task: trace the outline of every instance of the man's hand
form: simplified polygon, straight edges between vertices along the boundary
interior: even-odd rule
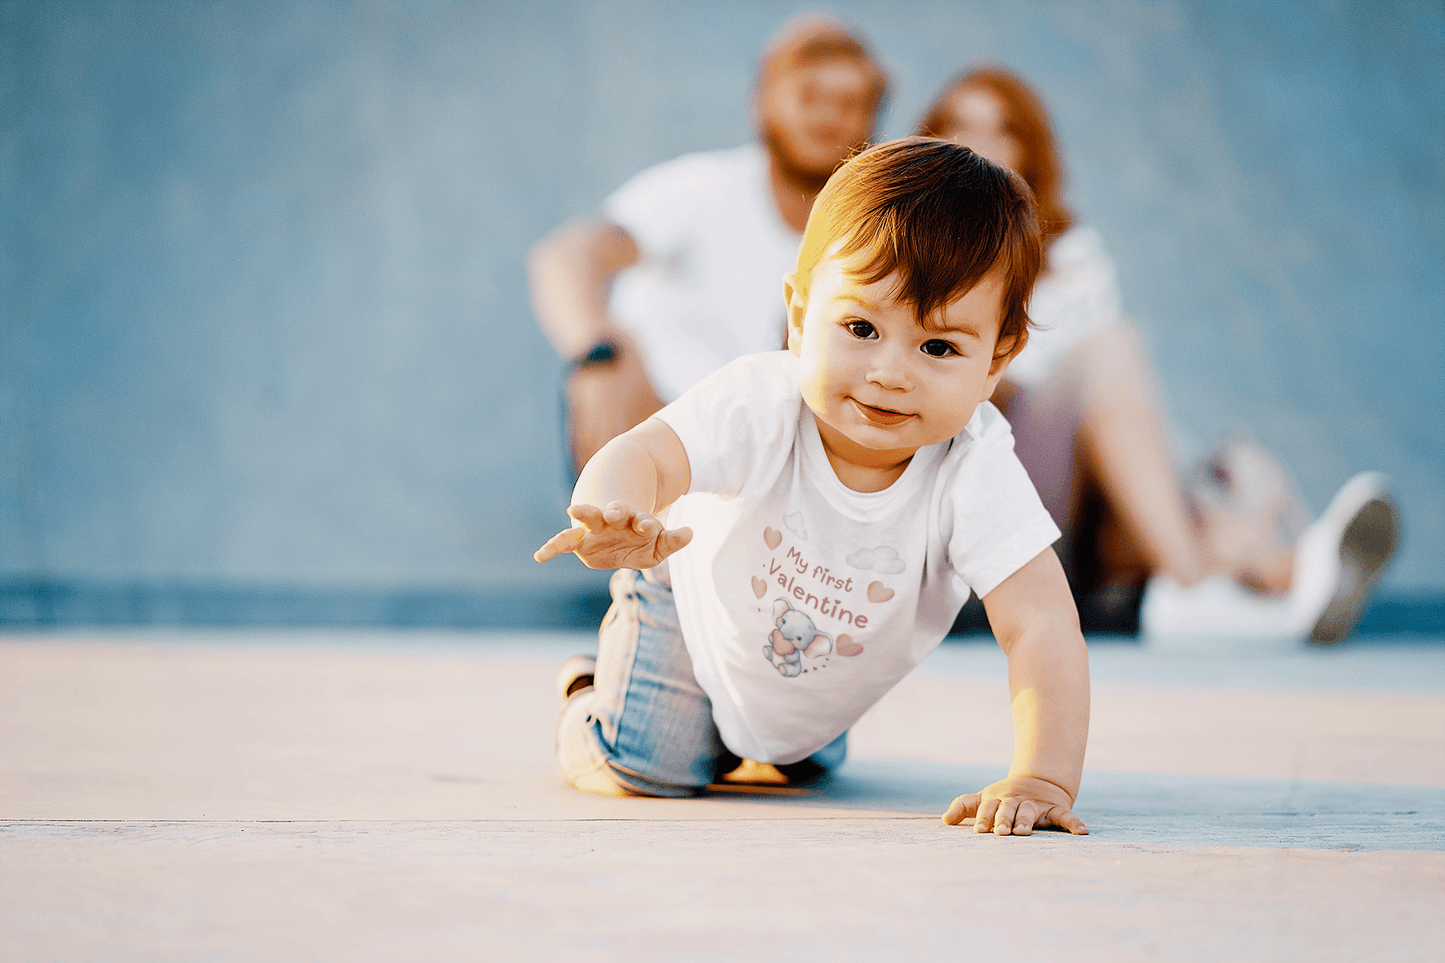
[[[956,798],[942,817],[946,825],[958,825],[971,816],[975,819],[974,831],[980,833],[992,832],[997,835],[1030,835],[1034,828],[1057,827],[1077,835],[1088,835],[1088,828],[1071,810],[1072,800],[1062,788],[1045,780],[1028,776],[1010,776],[985,788],[982,792],[962,795]]]
[[[562,554],[574,553],[591,569],[650,569],[689,543],[693,533],[689,528],[667,530],[655,516],[645,512],[634,512],[622,502],[612,501],[603,510],[587,504],[573,504],[566,511],[579,524],[553,536],[533,555],[537,562],[545,562]]]

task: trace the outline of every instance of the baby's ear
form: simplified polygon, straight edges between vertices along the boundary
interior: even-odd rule
[[[804,317],[806,313],[807,303],[806,293],[798,288],[796,273],[790,272],[784,276],[784,290],[787,319],[787,348],[795,355],[799,354],[801,347],[801,337]]]
[[[1002,339],[996,344],[994,356],[991,362],[986,387],[985,397],[991,397],[994,390],[1002,379],[1010,363],[1022,350],[1026,346],[1029,333],[1025,330],[1011,338]]]
[[[999,384],[1002,380],[1009,365],[1016,353],[1012,353],[1001,356],[995,356],[992,361],[979,398],[980,402],[988,400],[992,397]]]
[[[998,367],[1001,360],[1004,367],[1026,347],[1029,339],[1029,329],[1025,327],[1011,337],[1000,338],[995,348],[994,367]]]

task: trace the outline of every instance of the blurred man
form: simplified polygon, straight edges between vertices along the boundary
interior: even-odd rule
[[[600,216],[570,221],[539,242],[530,254],[530,275],[534,310],[544,331],[571,369],[566,383],[570,455],[578,470],[608,440],[636,425],[705,376],[740,355],[782,348],[784,337],[783,275],[791,269],[813,200],[835,168],[869,140],[886,88],[886,76],[863,40],[836,22],[816,16],[791,22],[771,41],[761,61],[753,108],[760,142],[732,149],[687,155],[643,171],[608,198]]]

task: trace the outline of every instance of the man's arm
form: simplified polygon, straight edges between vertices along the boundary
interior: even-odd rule
[[[641,252],[632,236],[622,227],[604,220],[580,219],[564,225],[535,245],[528,261],[534,311],[542,328],[561,357],[575,365],[567,380],[567,412],[573,468],[579,471],[606,442],[642,422],[664,405],[648,378],[634,343],[615,326],[608,312],[608,295],[615,275],[639,262]],[[612,357],[580,366],[575,363],[603,340],[612,344]]]
[[[1027,835],[1036,826],[1054,825],[1080,835],[1088,830],[1071,810],[1081,781],[1089,721],[1089,676],[1087,654],[1074,604],[1059,560],[1050,547],[985,596],[984,605],[1000,645],[1008,656],[1010,691],[1016,738],[1014,757],[1008,777],[978,793],[957,797],[943,818],[950,825],[975,815],[975,831]]]
[[[534,245],[529,257],[529,276],[534,310],[542,328],[560,356],[569,361],[577,359],[601,339],[617,334],[607,311],[608,294],[615,275],[639,262],[640,252],[635,240],[624,228],[605,220],[585,217],[565,224]]]

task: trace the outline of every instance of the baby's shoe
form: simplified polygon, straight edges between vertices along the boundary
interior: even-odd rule
[[[593,685],[596,671],[596,656],[580,654],[571,657],[564,662],[557,677],[557,690],[560,701],[565,702],[574,693]]]
[[[1304,531],[1297,544],[1294,580],[1289,595],[1298,632],[1315,645],[1337,645],[1353,630],[1370,595],[1395,552],[1399,529],[1398,507],[1387,491],[1388,479],[1378,472],[1364,472],[1353,477],[1339,490],[1324,513]]]

